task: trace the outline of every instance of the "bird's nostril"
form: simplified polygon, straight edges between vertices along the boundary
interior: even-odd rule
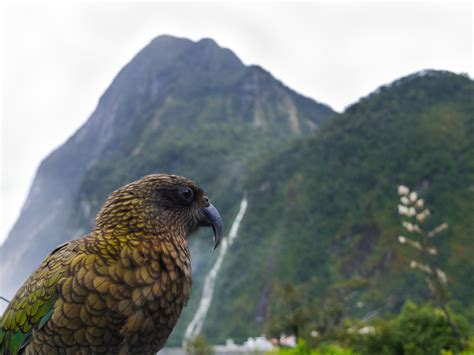
[[[209,199],[207,196],[204,196],[203,199],[206,205],[206,206],[210,204]]]

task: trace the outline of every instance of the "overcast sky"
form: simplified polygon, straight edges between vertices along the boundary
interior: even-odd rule
[[[213,38],[222,46],[232,49],[246,64],[259,64],[296,91],[330,105],[339,111],[381,85],[418,70],[432,68],[468,73],[473,78],[473,46],[472,21],[473,11],[471,3],[332,3],[233,3],[125,3],[104,2],[72,3],[39,1],[35,3],[2,2],[1,8],[0,81],[1,85],[0,204],[0,244],[4,239],[17,217],[38,166],[42,159],[67,139],[92,113],[101,95],[121,68],[156,35],[169,34],[197,40],[204,37]]]

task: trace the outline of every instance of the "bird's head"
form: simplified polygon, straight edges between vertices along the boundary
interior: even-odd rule
[[[96,218],[96,228],[120,228],[127,234],[127,228],[131,231],[138,230],[149,232],[158,235],[166,233],[185,235],[185,237],[194,232],[200,227],[212,227],[214,234],[214,249],[222,239],[223,231],[223,223],[220,215],[216,208],[212,205],[202,189],[194,182],[184,177],[170,174],[152,174],[119,188],[110,195]]]

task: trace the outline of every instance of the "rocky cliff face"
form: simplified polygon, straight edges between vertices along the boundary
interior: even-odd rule
[[[46,254],[59,243],[81,236],[89,231],[95,214],[108,194],[117,187],[143,175],[156,172],[172,172],[193,177],[206,188],[226,214],[230,214],[240,198],[233,199],[243,190],[241,180],[248,160],[296,137],[308,134],[334,113],[329,107],[298,95],[278,81],[262,68],[244,65],[234,53],[217,45],[213,40],[205,39],[198,42],[161,35],[143,49],[120,72],[101,98],[95,111],[83,126],[65,143],[49,155],[40,165],[30,192],[19,218],[5,243],[0,249],[0,292],[10,297]]]

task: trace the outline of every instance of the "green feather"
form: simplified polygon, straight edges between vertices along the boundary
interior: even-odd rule
[[[54,305],[58,297],[56,287],[64,271],[64,267],[62,263],[58,261],[64,255],[60,253],[68,244],[63,244],[54,250],[50,254],[42,263],[38,269],[34,272],[17,293],[10,303],[0,321],[0,355],[15,355],[29,344],[31,340],[33,329],[42,329],[51,318],[54,311]]]
[[[0,322],[0,355],[15,355],[30,343],[33,329],[40,329],[44,327],[52,316],[54,309],[54,304],[57,300],[56,287],[54,287],[58,282],[63,273],[63,265],[58,262],[49,264],[56,258],[61,258],[60,251],[66,247],[65,243],[51,252],[49,256],[45,259],[37,270],[29,278],[11,301]]]
[[[6,331],[5,333],[2,329],[0,332],[0,355],[13,355],[17,354],[21,346],[26,335],[20,332]]]
[[[24,341],[25,337],[28,335],[20,332],[7,331],[5,333],[4,331],[0,331],[0,355],[13,355],[17,354]]]
[[[43,328],[51,317],[53,313],[54,309],[51,304],[51,307],[49,311],[42,317],[38,325],[38,329],[39,329]]]
[[[0,323],[0,355],[5,355],[4,346],[3,347],[4,341],[5,335],[6,335],[4,331],[2,330],[1,325]]]
[[[19,330],[17,331],[11,330],[5,331],[0,328],[0,355],[12,355],[17,354],[19,350],[28,345],[30,341],[33,329],[34,328],[30,328],[28,332],[24,333]],[[44,327],[52,316],[54,310],[53,306],[54,300],[50,299],[42,308],[50,307],[46,313],[40,320],[37,325],[37,328],[40,329]]]

